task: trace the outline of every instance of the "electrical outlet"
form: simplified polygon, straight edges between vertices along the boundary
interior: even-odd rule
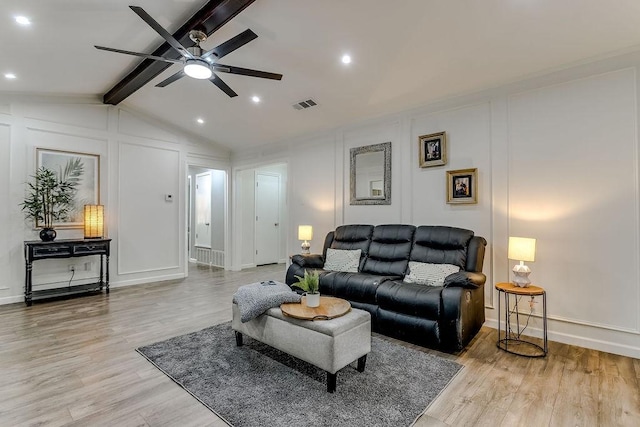
[[[75,272],[75,265],[68,265],[68,271],[73,272]]]

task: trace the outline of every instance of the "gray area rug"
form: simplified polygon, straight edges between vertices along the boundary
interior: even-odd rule
[[[461,368],[457,363],[373,337],[371,353],[367,357],[366,370],[362,373],[357,372],[355,363],[338,372],[336,393],[326,393],[326,372],[245,336],[243,347],[237,347],[230,322],[136,349],[139,353],[224,420],[235,427],[262,426],[409,426],[423,412],[431,401],[442,391]]]

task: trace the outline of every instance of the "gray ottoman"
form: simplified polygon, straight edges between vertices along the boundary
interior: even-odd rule
[[[253,320],[245,323],[240,322],[240,312],[237,305],[233,303],[233,312],[232,327],[236,334],[236,344],[241,347],[243,334],[307,362],[327,372],[327,392],[333,392],[336,388],[336,375],[339,370],[357,360],[357,368],[360,373],[365,370],[366,356],[371,351],[371,318],[368,312],[353,308],[346,315],[330,320],[319,320],[313,321],[296,319],[285,316],[279,308],[272,308]]]

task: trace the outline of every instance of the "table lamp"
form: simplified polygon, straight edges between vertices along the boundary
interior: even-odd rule
[[[302,240],[304,241],[301,245],[302,250],[302,254],[310,254],[310,244],[307,240],[312,240],[313,234],[313,229],[311,225],[299,225],[298,230],[298,240]]]
[[[102,238],[104,235],[104,205],[84,205],[84,238],[87,239]]]
[[[520,264],[516,264],[513,269],[514,275],[513,283],[518,286],[523,287],[527,287],[531,282],[528,277],[531,272],[530,268],[524,264],[525,260],[531,262],[535,261],[535,257],[536,239],[519,237],[509,237],[508,250],[508,258],[514,260],[518,260]]]

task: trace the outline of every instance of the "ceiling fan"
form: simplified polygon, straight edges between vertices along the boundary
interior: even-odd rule
[[[157,61],[180,64],[184,67],[177,72],[156,85],[156,87],[164,87],[186,76],[198,79],[207,79],[224,92],[230,97],[234,97],[238,95],[230,87],[213,72],[220,72],[276,80],[281,80],[283,76],[279,74],[226,65],[216,62],[221,58],[232,52],[258,37],[254,32],[248,29],[205,53],[199,44],[207,39],[207,34],[199,29],[194,29],[189,32],[189,38],[196,44],[191,47],[185,47],[146,12],[140,6],[128,6],[170,44],[183,58],[175,59],[94,45],[96,49],[136,56]]]

